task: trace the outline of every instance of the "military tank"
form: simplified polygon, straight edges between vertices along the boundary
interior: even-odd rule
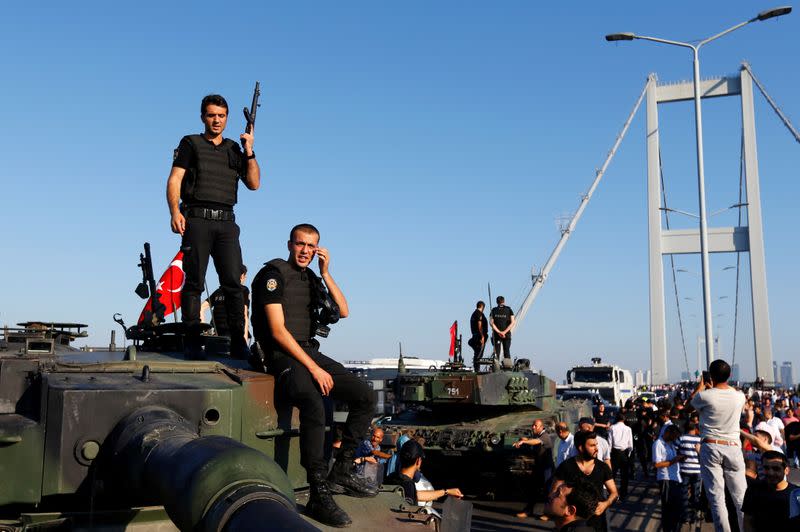
[[[4,329],[0,355],[0,531],[23,530],[147,527],[170,522],[182,530],[248,530],[269,519],[281,529],[315,530],[297,514],[293,486],[283,469],[273,460],[275,439],[262,437],[277,433],[276,414],[270,403],[273,383],[269,376],[243,371],[214,362],[187,362],[152,352],[139,359],[133,346],[125,351],[79,351],[69,345],[79,334],[72,330],[82,324],[27,322],[14,329]],[[263,427],[260,433],[248,427]]]
[[[164,323],[150,262],[149,245],[140,257],[144,280],[136,292],[151,300],[138,323],[129,328],[115,315],[131,344],[122,350],[115,345],[114,334],[108,347],[76,349],[71,343],[87,336],[85,323],[25,322],[14,328],[4,327],[0,339],[0,532],[54,529],[238,531],[262,529],[267,523],[270,530],[317,530],[317,526],[299,515],[297,504],[307,497],[305,474],[299,460],[297,411],[277,411],[273,402],[275,381],[271,375],[250,370],[248,362],[214,352],[220,343],[208,336],[209,360],[186,360],[183,355],[181,323]],[[389,509],[402,503],[401,494],[384,493],[368,501],[337,496],[337,501],[363,529],[376,529],[394,525],[397,518]]]
[[[402,359],[393,386],[400,413],[380,420],[387,440],[394,441],[403,433],[413,433],[415,437],[423,439],[426,455],[423,467],[425,475],[436,485],[452,485],[474,495],[498,499],[525,499],[536,464],[534,455],[525,448],[516,450],[512,444],[524,436],[532,436],[531,427],[535,419],[542,419],[557,445],[558,439],[553,433],[555,422],[564,421],[573,427],[581,416],[591,416],[591,405],[584,401],[563,401],[556,399],[556,383],[539,372],[532,371],[528,360],[519,358],[511,368],[504,368],[490,360],[488,372],[476,372],[457,362],[435,371],[411,373],[403,371]]]

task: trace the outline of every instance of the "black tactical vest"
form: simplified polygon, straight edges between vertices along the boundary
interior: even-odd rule
[[[218,289],[209,297],[212,314],[217,335],[222,336],[228,336],[230,335],[227,318],[227,311],[225,303],[225,294],[222,288]]]
[[[280,272],[284,282],[283,296],[281,302],[283,309],[285,326],[296,341],[301,342],[308,341],[314,337],[312,314],[312,307],[314,300],[312,296],[313,283],[311,277],[316,277],[315,273],[307,268],[302,271],[293,268],[286,260],[277,258],[266,263]]]
[[[233,206],[237,201],[239,170],[241,166],[241,154],[237,148],[239,146],[230,139],[224,139],[220,146],[215,146],[201,135],[190,135],[185,137],[193,147],[196,156],[195,161],[196,167],[188,170],[181,187],[181,200],[187,204],[199,201],[208,201]]]

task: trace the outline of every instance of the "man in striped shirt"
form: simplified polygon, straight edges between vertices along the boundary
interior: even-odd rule
[[[680,472],[682,481],[683,499],[683,510],[684,522],[690,523],[700,519],[700,491],[701,487],[700,474],[699,451],[701,443],[698,425],[689,421],[686,426],[686,432],[677,440],[678,454],[686,457],[684,461],[680,463]]]

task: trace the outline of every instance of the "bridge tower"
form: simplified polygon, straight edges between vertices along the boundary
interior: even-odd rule
[[[769,317],[761,207],[753,100],[753,85],[751,73],[743,66],[738,75],[701,81],[701,98],[740,96],[742,113],[744,177],[746,184],[747,226],[708,228],[709,253],[733,252],[748,252],[750,260],[751,290],[756,376],[768,381],[772,380],[772,349]],[[663,256],[673,254],[700,254],[699,229],[666,230],[662,225],[661,170],[659,144],[658,105],[693,99],[693,83],[663,84],[657,82],[655,75],[651,74],[646,92],[647,114],[648,205],[650,301],[650,343],[652,378],[653,384],[668,383],[667,367]]]

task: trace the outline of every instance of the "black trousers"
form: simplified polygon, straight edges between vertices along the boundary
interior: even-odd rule
[[[478,361],[483,357],[483,353],[485,348],[485,341],[482,345],[481,341],[482,337],[479,335],[473,335],[468,343],[473,349],[473,365],[476,372],[479,371],[479,365]]]
[[[189,216],[182,240],[182,249],[184,253],[184,262],[185,282],[182,292],[182,321],[187,327],[187,332],[191,335],[199,333],[200,315],[200,297],[203,290],[209,258],[213,258],[220,285],[225,295],[225,303],[231,338],[244,337],[244,303],[241,279],[242,258],[239,240],[240,229],[234,221],[217,221]]]
[[[611,458],[614,477],[619,472],[621,475],[621,485],[619,493],[620,497],[624,498],[627,497],[630,472],[630,455],[629,451],[625,451],[615,448],[611,450]]]
[[[275,405],[279,413],[289,411],[294,407],[299,408],[301,465],[306,468],[309,480],[313,471],[327,473],[327,461],[325,457],[325,407],[323,398],[317,384],[305,366],[289,355],[277,352],[268,358],[268,373],[275,375]],[[343,429],[341,452],[353,451],[365,438],[371,421],[375,413],[375,400],[372,392],[367,383],[350,372],[339,363],[320,353],[317,346],[302,347],[312,359],[333,378],[334,384],[329,396],[333,399],[347,403],[348,407],[347,421]]]
[[[682,494],[681,483],[677,481],[659,480],[662,516],[662,530],[666,532],[676,532],[680,530],[682,514]]]
[[[510,350],[511,336],[509,332],[504,338],[500,338],[499,335],[494,334],[493,337],[494,347],[496,355],[499,359],[501,346],[503,351],[504,358],[511,358]]]

